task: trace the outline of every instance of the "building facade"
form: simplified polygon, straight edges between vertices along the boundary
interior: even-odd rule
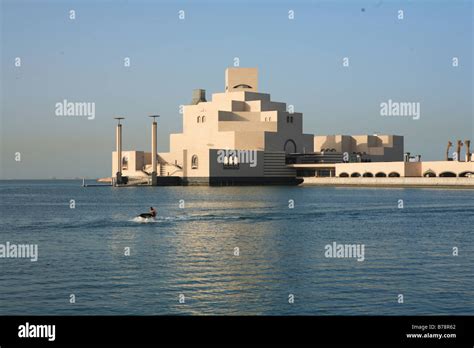
[[[122,183],[162,185],[184,184],[225,185],[300,184],[304,177],[340,177],[344,178],[371,177],[474,177],[474,171],[469,140],[465,140],[466,148],[465,162],[461,160],[461,141],[457,141],[456,161],[447,154],[445,161],[421,162],[421,157],[404,153],[404,136],[392,135],[332,135],[322,136],[303,133],[303,114],[298,112],[289,112],[285,103],[271,100],[270,94],[258,92],[258,68],[228,68],[225,73],[225,92],[212,94],[211,100],[207,101],[205,90],[199,89],[193,91],[191,104],[183,106],[183,129],[181,133],[170,134],[170,152],[156,152],[156,121],[153,122],[152,132],[152,152],[139,151],[121,151],[121,124],[117,125],[117,150],[112,157],[112,176]],[[447,151],[454,144],[449,141]],[[153,151],[157,160],[153,162]],[[121,177],[127,178],[123,183]]]
[[[313,152],[314,135],[303,133],[303,114],[296,112],[288,112],[285,103],[272,101],[269,94],[258,92],[258,70],[254,68],[227,68],[225,75],[225,92],[212,94],[212,101],[207,101],[204,90],[194,90],[192,103],[183,107],[183,133],[170,134],[170,152],[158,154],[159,172],[160,176],[180,176],[184,184],[213,184],[217,185],[238,184],[295,184],[301,182],[296,177],[296,170],[286,166],[286,153],[305,152]],[[127,159],[127,170],[122,162],[123,175],[146,177],[150,172],[150,157],[148,153],[124,151],[122,157]],[[113,157],[113,176],[118,171],[115,151]]]

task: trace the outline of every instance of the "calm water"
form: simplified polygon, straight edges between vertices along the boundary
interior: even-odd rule
[[[39,257],[37,263],[26,259],[0,259],[0,314],[142,314],[147,315],[178,314],[352,315],[474,314],[474,191],[463,190],[288,187],[204,187],[82,188],[80,181],[2,181],[0,185],[0,243],[38,243]],[[360,243],[365,245],[365,261],[325,258],[324,246],[335,241],[341,243]],[[157,222],[145,223],[134,221],[134,216],[150,206],[158,207]],[[295,304],[288,304],[288,294],[295,294]],[[404,304],[397,304],[397,294],[404,294]],[[459,257],[452,256],[453,246],[459,247]],[[76,295],[76,304],[69,304],[69,295]],[[295,200],[295,209],[288,209],[289,199]],[[184,305],[177,302],[180,294],[186,296]],[[76,209],[70,209],[68,202],[75,199]],[[404,201],[404,209],[397,208],[399,198]],[[125,247],[130,247],[131,256],[124,256]],[[240,256],[234,256],[234,247],[240,248]],[[180,210],[179,200],[184,200],[185,208]]]

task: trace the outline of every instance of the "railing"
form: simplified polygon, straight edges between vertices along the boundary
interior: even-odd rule
[[[299,154],[286,154],[286,164],[305,164],[326,163],[344,163],[344,154],[342,153],[328,152],[330,153],[324,153]]]

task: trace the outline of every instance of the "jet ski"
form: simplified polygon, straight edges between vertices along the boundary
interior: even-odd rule
[[[138,216],[145,219],[149,218],[153,218],[153,215],[150,213],[143,213]]]

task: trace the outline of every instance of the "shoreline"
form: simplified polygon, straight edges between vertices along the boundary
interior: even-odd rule
[[[294,186],[305,187],[310,186],[333,187],[353,187],[368,188],[428,188],[451,189],[474,189],[474,178],[441,178],[437,177],[433,178],[406,177],[384,178],[369,178],[363,177],[351,178],[329,177],[298,177],[305,180],[300,185],[267,185],[257,184],[237,185],[229,185],[230,186],[253,186],[257,187],[262,186]],[[83,183],[81,179],[73,178],[75,179],[1,179],[0,182],[24,182],[28,181],[39,182],[71,182],[71,181]],[[84,186],[89,187],[100,186],[109,187],[113,185],[106,185],[111,182],[107,180],[93,179],[85,179],[88,181],[93,181],[98,184],[88,184]],[[160,186],[199,186],[223,187],[228,185],[213,185],[204,184],[198,185],[186,184],[188,185],[157,185]],[[142,185],[131,184],[127,185],[120,185],[117,187],[154,187],[150,185]]]

